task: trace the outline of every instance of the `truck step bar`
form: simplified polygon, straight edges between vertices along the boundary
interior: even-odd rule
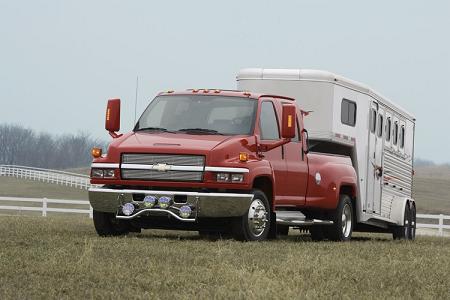
[[[276,222],[278,225],[299,226],[322,225],[332,225],[333,221],[326,220],[312,219],[307,219],[305,215],[298,211],[275,211],[276,215]]]

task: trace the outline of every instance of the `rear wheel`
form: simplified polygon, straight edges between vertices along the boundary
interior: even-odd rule
[[[125,235],[129,233],[128,225],[125,221],[119,220],[115,218],[115,214],[97,211],[93,210],[93,216],[94,226],[98,235],[103,236],[112,236]]]
[[[411,216],[411,211],[409,207],[408,202],[405,206],[404,217],[403,226],[398,226],[394,227],[392,232],[393,234],[393,238],[396,240],[405,240],[409,239],[410,235],[410,230],[411,230],[410,226]]]
[[[236,218],[233,223],[233,235],[235,239],[245,241],[258,241],[265,240],[268,236],[269,231],[270,227],[270,208],[269,203],[266,196],[262,191],[258,190],[253,191],[254,196],[248,210],[246,214],[241,217]]]
[[[351,237],[354,225],[353,208],[352,204],[351,199],[348,195],[342,194],[340,197],[340,201],[338,206],[334,214],[333,219],[333,225],[329,226],[326,231],[327,236],[330,240],[339,241],[347,241],[351,239]]]

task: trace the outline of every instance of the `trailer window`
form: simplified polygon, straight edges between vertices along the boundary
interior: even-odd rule
[[[383,129],[383,117],[380,113],[378,116],[378,128],[377,133],[378,137],[382,137]]]
[[[279,135],[279,131],[278,122],[276,116],[275,109],[272,102],[266,101],[261,104],[260,124],[261,136],[261,140],[277,140],[281,137]]]
[[[371,109],[370,120],[370,131],[373,133],[375,133],[376,127],[376,119],[377,113],[375,109]]]
[[[396,122],[394,123],[393,136],[393,144],[396,145],[397,145],[398,137],[398,122]]]
[[[356,122],[356,103],[352,101],[345,99],[343,99],[341,105],[341,123],[347,125],[351,126],[355,126]]]
[[[386,141],[390,141],[391,135],[391,118],[387,118],[385,133],[386,135]]]
[[[404,148],[405,138],[405,127],[403,126],[401,126],[400,135],[400,148]]]

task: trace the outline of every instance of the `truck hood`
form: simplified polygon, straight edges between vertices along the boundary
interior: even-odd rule
[[[165,153],[188,154],[194,154],[205,155],[219,145],[224,142],[230,139],[236,138],[236,136],[208,135],[199,135],[180,133],[167,133],[163,132],[159,133],[153,133],[138,132],[136,133],[129,133],[113,141],[110,145],[108,153],[108,159],[119,159],[121,153]]]

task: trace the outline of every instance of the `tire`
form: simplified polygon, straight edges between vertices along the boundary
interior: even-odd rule
[[[415,240],[416,232],[416,208],[414,203],[412,203],[410,209],[410,217],[409,226],[410,224],[408,238],[411,240]]]
[[[329,239],[335,241],[349,241],[351,238],[355,220],[353,212],[353,207],[351,199],[348,195],[342,194],[340,197],[340,201],[334,213],[333,220],[334,224],[327,227],[326,234]]]
[[[311,226],[309,230],[311,237],[312,240],[315,241],[321,241],[325,239],[326,237],[326,233],[325,235],[326,230],[325,230],[324,226],[317,225],[315,226]]]
[[[93,216],[94,226],[98,235],[103,236],[114,236],[125,235],[129,233],[128,227],[128,223],[121,220],[115,219],[115,214],[97,211],[93,210]]]
[[[393,234],[393,239],[396,240],[406,240],[410,239],[410,229],[411,213],[408,202],[405,206],[405,208],[403,226],[398,226],[394,227],[392,232]]]
[[[261,191],[256,189],[252,191],[254,196],[247,212],[241,217],[234,219],[232,224],[233,236],[236,240],[247,241],[261,241],[267,239],[270,228],[271,214],[268,200],[265,194]]]

